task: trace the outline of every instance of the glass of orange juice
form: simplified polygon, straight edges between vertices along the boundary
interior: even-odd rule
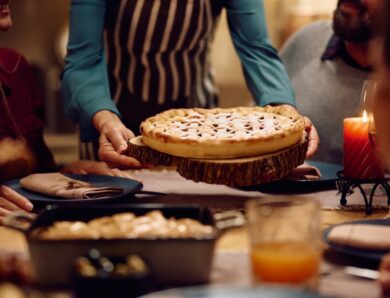
[[[318,276],[322,257],[320,231],[320,206],[314,199],[292,196],[279,196],[275,197],[254,199],[247,202],[246,209],[248,220],[248,228],[251,245],[250,250],[253,277],[255,282],[282,284],[312,290],[316,290],[318,286]]]

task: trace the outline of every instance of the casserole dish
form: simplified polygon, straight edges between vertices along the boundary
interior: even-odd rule
[[[143,258],[150,267],[152,283],[158,285],[183,285],[207,282],[210,274],[215,244],[217,240],[227,228],[241,226],[244,222],[244,216],[239,212],[229,212],[213,216],[208,208],[191,205],[175,206],[156,204],[134,204],[132,205],[94,205],[82,207],[78,206],[63,206],[49,205],[35,218],[25,214],[13,214],[4,219],[4,225],[24,232],[27,239],[30,255],[35,271],[37,284],[51,286],[58,286],[69,285],[71,281],[72,264],[77,257],[87,254],[90,249],[98,249],[103,255],[118,256],[125,256],[131,254],[136,254]],[[58,221],[87,221],[97,218],[125,212],[131,212],[138,216],[158,209],[167,218],[173,217],[178,218],[189,218],[194,219],[205,225],[213,226],[213,233],[206,237],[197,239],[193,238],[141,239],[101,239],[91,240],[87,239],[67,240],[44,240],[33,237],[32,233],[35,229],[49,226]],[[26,221],[30,223],[26,226]]]

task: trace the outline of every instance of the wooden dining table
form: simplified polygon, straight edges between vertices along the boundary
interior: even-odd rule
[[[123,199],[120,203],[132,204],[145,203],[177,204],[182,205],[195,204],[208,207],[215,212],[222,212],[230,210],[244,210],[246,201],[251,199],[272,196],[305,196],[321,203],[322,228],[324,229],[332,225],[356,220],[380,218],[385,218],[388,214],[387,197],[379,193],[374,197],[372,214],[366,216],[363,199],[360,193],[356,191],[347,197],[348,202],[347,206],[339,206],[340,195],[336,189],[318,189],[314,192],[308,192],[297,194],[290,190],[286,194],[278,188],[278,194],[265,193],[254,189],[250,191],[219,185],[213,185],[202,183],[197,183],[184,179],[171,168],[153,168],[155,169],[132,170],[130,172],[134,179],[140,180],[143,184],[143,193]],[[320,274],[319,294],[332,297],[382,297],[380,286],[377,281],[350,275],[345,270],[346,266],[352,266],[377,270],[378,262],[366,261],[334,251],[324,243],[324,256]],[[211,274],[210,283],[204,286],[253,286],[249,257],[249,240],[245,227],[229,230],[218,240]],[[10,252],[28,255],[28,249],[26,241],[22,233],[0,226],[0,252]],[[59,292],[45,292],[46,297],[73,297],[69,291],[64,290]]]

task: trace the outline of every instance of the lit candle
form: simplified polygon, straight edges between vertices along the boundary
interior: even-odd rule
[[[384,177],[384,169],[383,164],[380,158],[370,142],[368,132],[368,118],[366,112],[364,111],[363,117],[348,118],[344,119],[344,176],[348,178],[359,179],[376,179]]]

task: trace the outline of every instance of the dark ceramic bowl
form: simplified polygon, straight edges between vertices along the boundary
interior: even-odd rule
[[[76,298],[90,298],[88,297],[101,298],[111,297],[120,298],[129,298],[138,297],[148,292],[150,285],[150,276],[148,267],[144,271],[135,272],[131,272],[119,275],[115,275],[104,270],[102,268],[98,269],[97,266],[92,267],[98,270],[94,276],[87,276],[81,272],[76,265],[73,271],[73,285],[74,293]],[[111,257],[100,256],[100,258],[108,259],[115,266],[126,263],[126,258],[117,256]],[[91,260],[90,255],[82,259],[89,259],[93,265],[98,261]]]

